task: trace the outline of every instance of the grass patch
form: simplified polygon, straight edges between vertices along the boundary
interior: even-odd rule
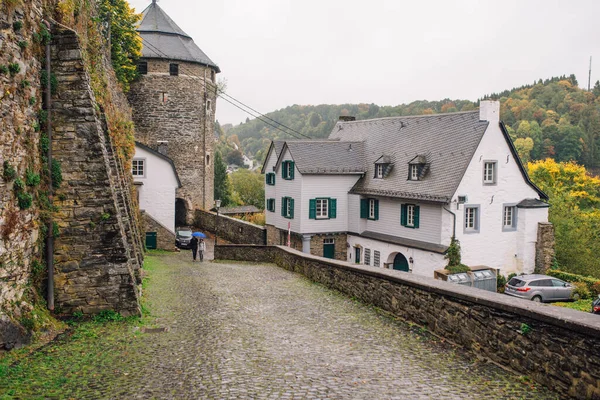
[[[134,376],[140,371],[135,371],[139,346],[143,346],[142,339],[145,334],[141,332],[141,326],[153,326],[154,318],[148,310],[148,302],[145,298],[142,303],[142,317],[124,317],[112,311],[104,311],[88,319],[79,312],[69,323],[69,330],[47,345],[34,345],[6,353],[0,357],[0,399],[59,398],[88,398],[102,382],[114,382]],[[161,261],[160,253],[152,252],[146,256],[144,267],[149,277],[167,267]],[[102,394],[98,392],[96,398],[101,398]]]
[[[590,310],[591,312],[593,299],[584,299],[580,300],[571,302],[558,302],[552,303],[552,305],[561,307],[574,309],[579,311],[588,312],[589,314]]]

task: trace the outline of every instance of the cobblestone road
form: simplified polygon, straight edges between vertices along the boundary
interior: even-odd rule
[[[363,305],[273,265],[202,263],[190,263],[187,253],[159,256],[171,267],[155,271],[148,292],[152,312],[159,317],[157,322],[169,331],[144,335],[133,361],[145,366],[141,375],[125,386],[117,384],[110,396],[121,397],[191,399],[218,398],[267,398],[272,399],[311,398],[351,399],[484,398],[556,398],[554,394],[541,389],[532,389],[517,377],[491,365],[478,363],[458,349],[438,341],[401,322],[395,321]]]

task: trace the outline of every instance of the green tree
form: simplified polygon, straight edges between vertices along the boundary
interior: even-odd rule
[[[231,177],[233,192],[233,198],[241,205],[252,205],[262,210],[265,206],[264,176],[262,174],[243,169],[232,172]]]
[[[231,188],[227,171],[227,167],[222,158],[221,153],[217,151],[214,158],[214,200],[220,199],[222,203],[220,204],[223,206],[228,206],[231,201]]]
[[[128,91],[131,83],[138,76],[136,64],[138,60],[141,56],[142,44],[141,38],[136,30],[136,26],[141,19],[141,14],[136,14],[129,4],[126,0],[98,0],[100,16],[101,18],[109,28],[111,48],[111,61],[117,77],[124,91]]]
[[[514,141],[514,145],[519,155],[519,157],[524,164],[528,163],[531,159],[531,151],[534,146],[534,141],[529,137],[524,138],[519,138]]]

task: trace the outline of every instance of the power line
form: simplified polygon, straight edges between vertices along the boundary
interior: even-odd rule
[[[238,100],[218,88],[218,86],[202,77],[199,77],[183,66],[181,66],[181,69],[187,72],[187,75],[204,81],[204,83],[209,85],[216,90],[217,95],[227,102],[264,123],[276,129],[297,139],[300,139],[296,134],[312,140],[312,137],[297,131],[263,114],[253,108]],[[166,54],[142,37],[142,41],[158,54],[163,55],[167,60],[173,61]],[[274,125],[266,120],[269,120],[279,125],[279,126]],[[290,132],[284,130],[279,127],[280,126],[290,131]],[[226,97],[230,98],[231,100],[227,99]],[[239,103],[237,105],[233,102]]]

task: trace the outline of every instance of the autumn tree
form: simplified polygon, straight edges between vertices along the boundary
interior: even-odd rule
[[[254,172],[244,169],[240,169],[231,174],[232,189],[233,189],[232,197],[238,205],[251,205],[255,206],[261,210],[265,208],[264,176],[258,172]]]
[[[225,164],[222,159],[221,153],[217,151],[214,158],[214,200],[221,199],[221,206],[228,206],[231,201],[231,188],[228,175],[227,174],[227,168]]]

